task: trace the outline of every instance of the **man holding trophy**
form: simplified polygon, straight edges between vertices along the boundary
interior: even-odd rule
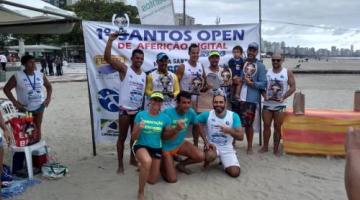
[[[142,50],[138,49],[134,49],[132,53],[130,67],[118,60],[112,59],[111,52],[112,46],[112,42],[120,36],[127,35],[126,28],[130,24],[126,14],[122,15],[118,14],[113,16],[113,25],[118,26],[120,30],[111,34],[106,45],[104,56],[105,61],[110,64],[113,69],[119,72],[120,82],[120,88],[121,94],[119,97],[119,135],[117,143],[118,165],[117,173],[123,173],[124,169],[123,164],[123,157],[124,145],[127,135],[129,126],[133,127],[135,116],[142,108],[142,104],[144,96],[146,76],[141,68],[144,58],[144,54]],[[130,163],[133,165],[138,165],[130,148]],[[130,141],[130,147],[131,147],[134,141]]]
[[[267,79],[267,84],[266,91],[264,91],[264,99],[262,115],[263,116],[264,128],[263,135],[264,133],[264,142],[262,147],[259,152],[261,153],[268,152],[269,141],[271,134],[271,125],[274,121],[274,142],[273,153],[279,156],[281,152],[279,149],[281,137],[281,129],[285,114],[286,104],[287,106],[286,99],[289,97],[295,92],[296,88],[295,79],[293,73],[289,70],[283,67],[282,66],[283,60],[281,54],[275,53],[272,57],[272,69],[268,70],[266,75]]]
[[[175,107],[175,103],[174,98],[178,95],[180,91],[178,78],[175,74],[167,70],[169,58],[166,54],[162,52],[156,55],[157,70],[156,70],[152,72],[147,76],[146,83],[146,88],[145,92],[148,97],[150,97],[153,92],[161,92],[164,96],[164,100],[163,104],[162,109],[163,110],[167,108]]]
[[[205,77],[204,70],[202,65],[199,61],[198,63],[199,57],[200,49],[198,45],[196,44],[190,44],[188,52],[189,56],[189,60],[180,65],[176,71],[176,74],[179,80],[180,84],[180,88],[182,91],[186,91],[191,93],[192,95],[192,104],[194,109],[197,110],[197,105],[198,107],[197,101],[198,97],[200,94],[200,90],[203,88],[204,84]]]
[[[209,67],[205,67],[204,70],[206,79],[206,83],[203,89],[203,93],[199,96],[199,103],[197,112],[201,112],[208,111],[212,109],[212,99],[215,94],[223,93],[227,99],[231,84],[232,75],[230,69],[221,67],[219,66],[220,58],[220,54],[217,50],[213,50],[209,52],[208,58],[210,65]]]

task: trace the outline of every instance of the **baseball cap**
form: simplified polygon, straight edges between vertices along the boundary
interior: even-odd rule
[[[210,50],[208,57],[216,56],[220,57],[220,53],[218,51],[214,50],[212,50],[211,52]]]
[[[255,42],[253,42],[248,45],[248,49],[251,48],[255,49],[256,50],[260,49],[259,48],[259,45]]]
[[[156,60],[159,61],[163,59],[169,59],[169,57],[167,56],[168,55],[162,52],[160,53],[158,53],[156,57]]]
[[[158,98],[159,99],[164,100],[164,97],[162,93],[158,92],[153,92],[150,97],[150,99]]]

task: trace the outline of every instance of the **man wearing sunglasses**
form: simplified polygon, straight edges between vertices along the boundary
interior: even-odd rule
[[[268,152],[268,147],[269,141],[271,134],[271,126],[273,120],[274,122],[274,142],[273,153],[276,155],[280,155],[279,147],[280,143],[281,135],[281,128],[285,114],[284,112],[286,107],[286,99],[294,93],[296,89],[295,79],[293,73],[289,70],[283,67],[282,66],[283,60],[281,54],[275,53],[272,57],[272,69],[268,70],[266,75],[267,79],[267,87],[264,96],[265,100],[263,104],[263,113],[262,111],[264,126],[264,143],[262,147],[259,151],[261,153]]]
[[[253,42],[248,45],[247,52],[248,57],[243,67],[243,72],[241,76],[242,82],[241,90],[239,95],[240,99],[239,105],[233,108],[234,111],[240,115],[241,123],[245,129],[246,136],[248,144],[247,149],[247,154],[252,154],[253,150],[252,151],[253,131],[253,124],[255,117],[257,104],[261,101],[261,91],[265,90],[266,86],[266,70],[264,64],[259,61],[256,57],[258,53],[259,45]]]

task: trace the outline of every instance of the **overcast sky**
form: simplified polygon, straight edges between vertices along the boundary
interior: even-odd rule
[[[329,48],[333,45],[340,47],[349,48],[352,43],[356,49],[360,49],[360,0],[345,0],[341,1],[329,0],[262,0],[262,14],[263,24],[262,29],[263,39],[271,41],[285,41],[288,46],[313,46],[316,48]],[[216,15],[221,18],[221,24],[257,23],[259,18],[258,5],[259,0],[186,0],[187,10],[187,14],[194,16],[197,24],[215,24]],[[277,21],[311,25],[323,27],[323,28],[300,26],[270,22],[271,21]],[[182,12],[182,0],[174,0],[175,12]],[[136,5],[136,0],[128,0],[129,4]]]

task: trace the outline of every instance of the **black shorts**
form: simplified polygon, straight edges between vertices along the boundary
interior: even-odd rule
[[[240,101],[242,102],[239,102],[237,109],[235,112],[240,116],[241,122],[243,127],[247,128],[252,127],[255,117],[257,104],[256,103],[246,102]]]
[[[153,148],[142,145],[134,145],[133,147],[133,151],[135,155],[137,151],[138,150],[142,148],[145,148],[148,152],[152,158],[157,159],[161,159],[162,157],[162,149],[160,148]]]

